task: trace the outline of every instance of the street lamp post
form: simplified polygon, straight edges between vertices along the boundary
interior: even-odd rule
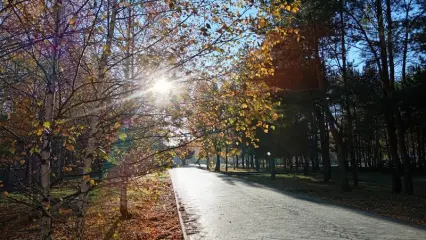
[[[272,156],[271,158],[271,153],[269,152],[267,152],[267,155],[269,159],[269,163],[271,175],[271,179],[274,180],[275,178],[276,173],[275,172],[275,160]]]

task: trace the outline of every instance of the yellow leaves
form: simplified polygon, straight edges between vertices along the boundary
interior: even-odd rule
[[[280,116],[276,113],[273,113],[272,116],[272,118],[274,121],[278,119],[279,117]]]
[[[272,12],[274,13],[272,13],[275,17],[280,18],[280,10],[281,9],[277,8]]]
[[[14,146],[10,146],[12,147],[9,147],[8,151],[13,154],[15,153],[16,149]]]
[[[242,109],[247,109],[248,107],[249,106],[245,103],[244,103],[242,104],[241,105]]]
[[[6,191],[4,191],[3,194],[5,197],[8,197],[9,195],[10,194]]]
[[[30,154],[36,153],[40,153],[41,151],[39,148],[35,147],[34,147],[30,149]]]
[[[127,138],[127,134],[126,133],[122,133],[119,135],[119,139],[122,141],[125,141]]]
[[[23,159],[21,159],[20,162],[21,165],[24,165],[25,164],[25,160]]]
[[[72,167],[64,167],[64,170],[67,172],[71,172],[72,171]]]
[[[116,129],[120,128],[121,124],[118,122],[117,121],[114,125],[114,129]]]
[[[90,185],[95,185],[95,180],[94,179],[90,179],[90,182],[89,180]]]
[[[51,125],[52,124],[48,121],[46,121],[43,123],[43,127],[47,129],[50,129]]]
[[[107,44],[106,43],[103,47],[104,51],[106,52],[110,52],[110,46]]]
[[[99,32],[104,33],[105,33],[105,28],[104,30],[103,26],[100,26],[97,28]]]
[[[266,127],[264,130],[264,133],[268,133],[269,131]]]
[[[264,28],[266,25],[266,20],[263,18],[261,18],[259,19],[258,28]]]
[[[57,119],[59,120],[55,120],[55,124],[57,125],[61,125],[65,123],[67,121],[64,119]]]
[[[76,23],[77,18],[74,16],[69,20],[68,24],[72,26]]]

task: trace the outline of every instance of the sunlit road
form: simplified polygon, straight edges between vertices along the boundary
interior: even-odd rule
[[[172,180],[180,201],[185,210],[186,226],[189,239],[219,239],[228,240],[239,239],[243,240],[254,239],[371,239],[377,240],[386,239],[426,239],[426,232],[425,228],[411,226],[363,212],[340,207],[307,197],[281,192],[245,181],[195,168],[176,168],[171,171]]]

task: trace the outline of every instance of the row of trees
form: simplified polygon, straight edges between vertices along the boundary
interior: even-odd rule
[[[15,165],[25,169],[25,176],[12,183],[3,184],[5,197],[12,188],[20,191],[27,199],[22,202],[41,215],[41,239],[52,239],[52,218],[66,202],[73,202],[76,215],[75,239],[84,239],[84,220],[92,190],[110,184],[120,185],[122,215],[128,217],[126,191],[131,179],[162,168],[175,155],[185,156],[192,147],[201,148],[200,157],[215,158],[215,171],[220,171],[220,160],[240,156],[246,164],[259,169],[268,151],[275,158],[302,159],[306,170],[310,165],[316,170],[322,166],[325,182],[330,180],[330,152],[336,153],[342,190],[349,191],[350,187],[346,173],[350,165],[354,185],[358,184],[358,167],[380,167],[385,159],[393,173],[393,192],[413,193],[412,172],[425,167],[425,137],[423,96],[425,69],[423,59],[425,51],[425,4],[424,0],[304,1],[204,1],[74,0],[53,0],[49,1],[3,1],[0,11],[0,59],[1,143],[1,165],[13,173]],[[77,179],[76,191],[59,201],[51,197],[51,190],[70,178]],[[106,161],[118,165],[105,181],[97,177]],[[162,95],[154,90],[162,87],[171,89]],[[170,82],[168,86],[154,86],[156,82]],[[404,175],[404,189],[400,178]]]
[[[262,80],[270,86],[271,102],[280,102],[284,104],[274,106],[273,113],[285,115],[276,122],[276,131],[257,131],[253,139],[260,139],[260,149],[256,145],[250,148],[238,148],[240,152],[255,154],[259,158],[264,158],[269,150],[277,158],[291,159],[294,157],[304,159],[304,165],[318,169],[321,163],[324,173],[324,181],[330,181],[330,152],[334,152],[338,161],[339,169],[339,181],[343,191],[351,191],[346,172],[351,168],[353,185],[358,185],[358,168],[389,168],[392,173],[392,192],[413,194],[413,171],[425,170],[425,144],[424,109],[422,91],[425,86],[425,37],[426,1],[386,1],[376,0],[354,1],[345,0],[333,1],[306,0],[297,5],[297,10],[288,21],[281,21],[293,11],[274,11],[274,7],[285,1],[265,1],[262,10],[268,13],[263,28],[255,31],[265,36],[260,47],[247,56],[244,64],[248,69],[239,69],[239,76],[242,80],[246,74],[250,75],[250,67],[257,62],[252,59],[261,56],[263,77],[258,70],[252,79]],[[282,89],[274,93],[275,86]],[[279,27],[281,32],[271,31]],[[266,119],[258,119],[263,123]]]
[[[120,188],[120,213],[126,218],[130,216],[127,209],[127,187],[131,180],[170,165],[171,158],[177,154],[184,156],[187,152],[186,147],[204,138],[204,149],[235,151],[233,133],[239,131],[238,140],[250,138],[250,144],[256,143],[250,121],[256,118],[275,118],[270,97],[263,97],[269,87],[262,83],[249,82],[237,77],[236,68],[243,68],[236,65],[244,43],[257,41],[256,33],[249,29],[254,25],[260,25],[259,29],[265,28],[264,22],[259,23],[252,11],[263,7],[263,3],[248,1],[202,1],[170,0],[162,1],[118,0],[67,0],[25,1],[3,1],[0,6],[0,88],[1,116],[0,128],[1,166],[7,176],[12,175],[14,180],[2,182],[3,194],[9,201],[26,205],[34,212],[30,217],[40,219],[41,239],[52,239],[52,221],[56,215],[71,209],[75,217],[73,239],[84,239],[85,216],[89,207],[90,194],[94,189],[114,185]],[[73,193],[58,198],[52,197],[52,189],[73,186]],[[105,178],[103,167],[107,161],[117,166]],[[296,5],[284,4],[275,8],[293,12]],[[22,199],[9,196],[11,191],[20,192]],[[257,17],[267,16],[266,12],[258,12]],[[219,142],[226,136],[226,147]],[[157,89],[171,88],[161,94]],[[156,82],[163,82],[163,86],[155,86]],[[218,104],[226,99],[227,105]],[[253,75],[262,68],[252,70]],[[252,107],[257,110],[246,111]]]

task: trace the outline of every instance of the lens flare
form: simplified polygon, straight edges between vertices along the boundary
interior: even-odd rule
[[[152,86],[152,91],[155,92],[162,94],[168,93],[172,88],[172,84],[165,79],[163,78],[162,78],[155,82],[155,83],[153,87]]]

